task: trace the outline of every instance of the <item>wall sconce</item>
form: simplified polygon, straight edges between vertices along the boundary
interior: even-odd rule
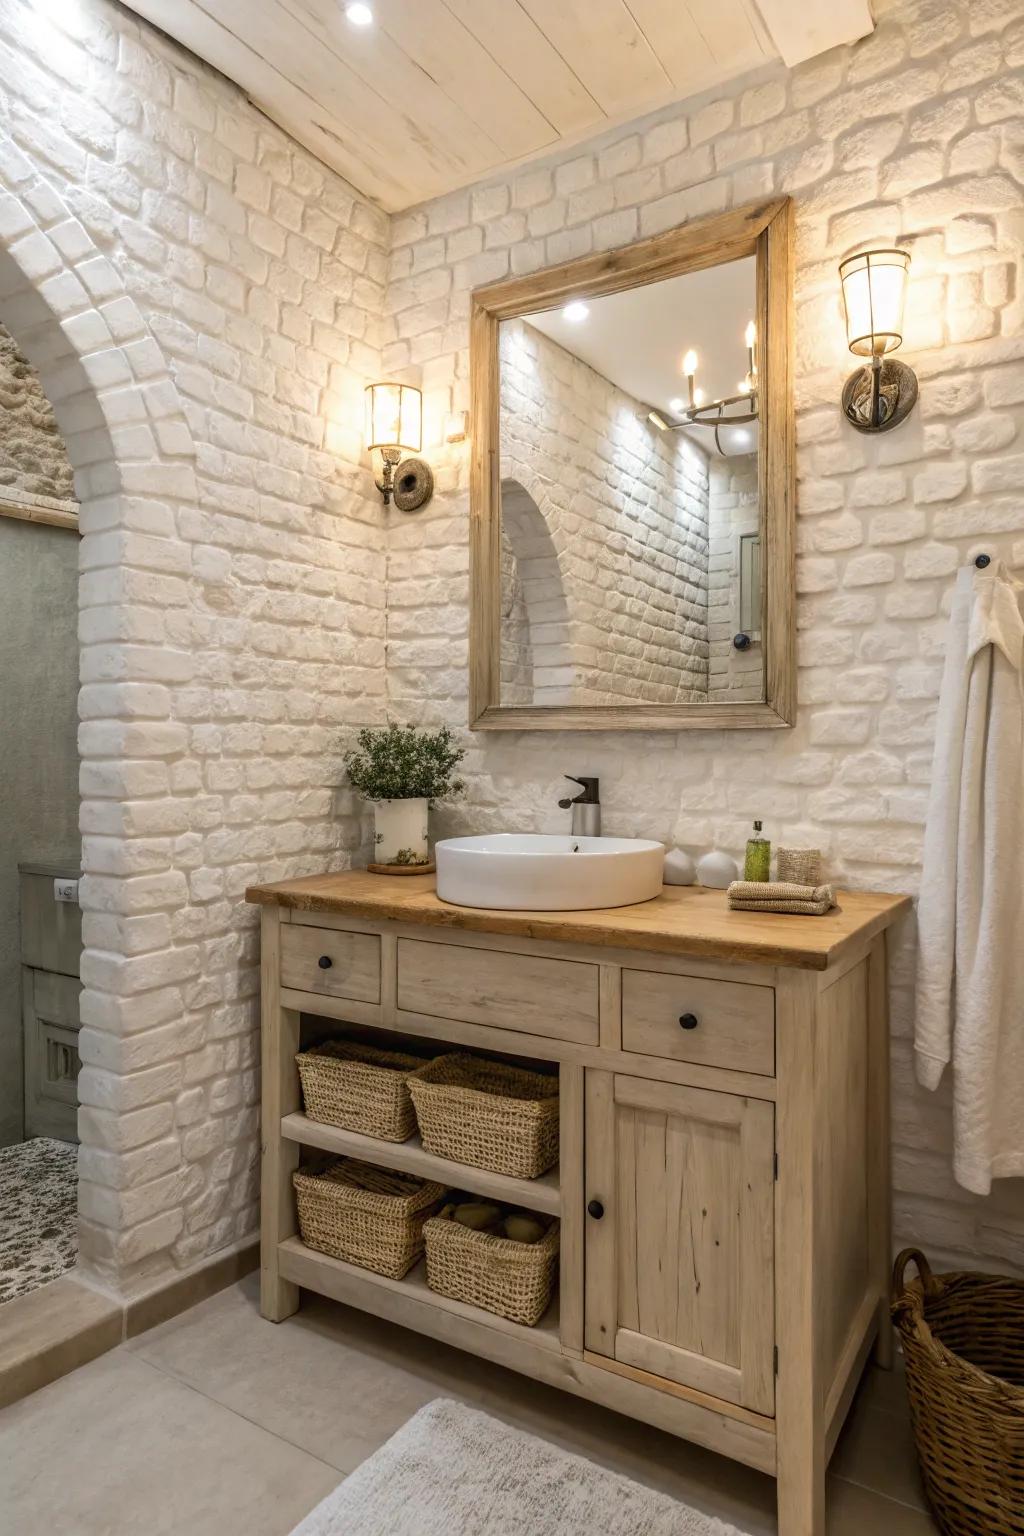
[[[870,357],[871,364],[852,373],[843,385],[842,407],[847,420],[860,432],[890,431],[907,417],[918,398],[918,384],[913,370],[901,362],[882,358],[902,345],[903,310],[910,254],[897,248],[866,251],[841,262],[839,269],[843,291],[849,350],[856,355]]]
[[[419,389],[411,385],[383,382],[367,385],[365,391],[365,429],[366,447],[369,452],[379,451],[383,462],[382,474],[375,482],[387,507],[393,498],[396,508],[402,511],[417,511],[430,500],[433,490],[433,474],[426,461],[417,457],[403,458],[403,453],[418,454],[422,446],[422,397]]]

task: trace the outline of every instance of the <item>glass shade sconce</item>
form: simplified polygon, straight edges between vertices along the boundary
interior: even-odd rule
[[[414,456],[420,453],[422,441],[422,398],[420,390],[413,386],[388,382],[367,385],[365,391],[365,444],[368,452],[381,454],[382,472],[374,479],[386,506],[393,502],[400,511],[417,511],[430,500],[433,492],[433,474],[427,461]]]
[[[869,250],[844,260],[839,267],[845,310],[849,350],[856,355],[870,358],[870,363],[848,376],[842,392],[842,409],[848,421],[860,432],[890,431],[908,416],[919,396],[916,376],[910,367],[887,356],[902,346],[903,314],[910,253],[893,248]]]

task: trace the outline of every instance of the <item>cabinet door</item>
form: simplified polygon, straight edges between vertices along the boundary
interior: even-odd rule
[[[585,1342],[588,1351],[761,1413],[774,1412],[774,1298],[773,1263],[774,1107],[770,1102],[591,1070],[586,1083],[586,1215]]]

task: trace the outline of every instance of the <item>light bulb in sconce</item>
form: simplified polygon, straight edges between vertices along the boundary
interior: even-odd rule
[[[750,394],[752,386],[750,376],[738,382],[737,387],[738,394]]]
[[[870,364],[850,375],[843,388],[842,405],[846,417],[856,429],[867,432],[889,430],[907,417],[916,401],[918,392],[916,376],[906,364],[882,358],[902,346],[903,311],[910,260],[909,252],[893,248],[878,248],[847,258],[839,266],[846,319],[848,347],[856,355],[870,358]]]
[[[682,371],[687,380],[689,403],[691,410],[698,402],[695,387],[695,376],[698,364],[698,357],[696,351],[691,348],[686,351],[682,360]]]
[[[562,312],[564,319],[570,323],[577,324],[585,320],[589,314],[589,306],[582,301],[576,300],[565,305]]]
[[[705,398],[705,393],[702,387],[695,387],[692,392],[692,403],[697,406],[703,405]]]
[[[648,412],[648,420],[660,431],[664,432],[668,430],[668,425],[660,414],[653,409]]]
[[[680,414],[685,408],[684,402],[680,397],[676,397],[669,401],[670,408],[674,414]]]
[[[389,382],[369,384],[364,391],[365,413],[365,443],[368,453],[379,452],[383,463],[382,475],[374,480],[387,506],[394,497],[396,507],[404,511],[417,510],[429,500],[433,490],[433,477],[429,465],[418,457],[403,458],[403,453],[419,455],[422,438],[422,394],[415,386]]]

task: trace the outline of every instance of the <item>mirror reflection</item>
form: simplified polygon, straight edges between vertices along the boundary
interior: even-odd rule
[[[755,314],[755,259],[751,257],[624,291],[506,320],[500,326],[501,622],[501,705],[636,705],[760,701],[763,697],[761,538],[758,462],[764,408],[759,397]]]

